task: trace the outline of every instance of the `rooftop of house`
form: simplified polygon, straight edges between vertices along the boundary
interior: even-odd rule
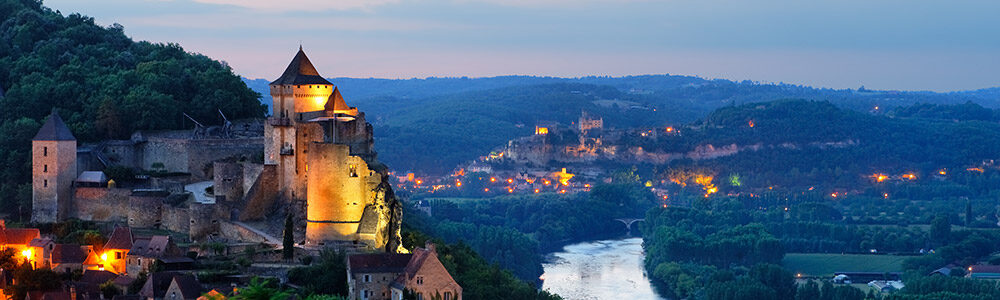
[[[155,272],[149,275],[145,284],[139,292],[139,295],[148,298],[163,298],[168,288],[174,277],[181,274],[176,272],[165,271],[163,272]]]
[[[269,84],[274,85],[307,85],[311,84],[332,85],[331,83],[321,76],[312,64],[304,52],[301,47],[281,76]]]
[[[169,248],[171,243],[169,236],[157,235],[146,238],[135,238],[132,247],[129,252],[129,255],[133,255],[146,257],[159,258],[165,256],[166,252]]]
[[[49,117],[32,140],[35,141],[72,141],[76,140],[72,133],[55,109],[53,109]]]
[[[67,263],[84,263],[88,255],[88,254],[80,245],[66,244],[55,244],[51,252],[51,261],[56,264]]]
[[[1000,265],[974,265],[969,268],[969,273],[973,274],[980,273],[1000,273]]]
[[[181,275],[174,276],[172,284],[176,284],[181,291],[183,297],[178,297],[186,299],[194,298],[201,295],[203,289],[201,285],[193,275],[185,274]]]
[[[40,238],[40,231],[35,228],[5,228],[0,231],[0,244],[27,245],[34,239]]]
[[[381,253],[379,254],[367,254],[351,255],[349,258],[349,268],[352,274],[361,273],[400,273],[404,271],[413,254],[399,254]]]
[[[107,243],[105,244],[103,249],[110,250],[130,250],[133,246],[133,236],[130,227],[116,227],[114,230]]]

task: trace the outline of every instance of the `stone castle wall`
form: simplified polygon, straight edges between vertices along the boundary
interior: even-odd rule
[[[257,156],[264,147],[263,138],[232,139],[183,139],[161,138],[150,138],[144,143],[139,146],[142,150],[141,161],[137,167],[144,169],[151,169],[154,163],[163,163],[167,171],[174,172],[186,172],[192,174],[192,179],[198,181],[211,179],[214,174],[210,171],[212,162],[229,158],[251,158]]]
[[[112,189],[100,187],[77,187],[75,189],[69,216],[71,218],[76,218],[89,221],[105,221],[126,223],[128,214],[131,209],[129,205],[129,197],[131,193],[131,189],[115,188]]]

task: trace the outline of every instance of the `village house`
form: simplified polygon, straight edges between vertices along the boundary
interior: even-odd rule
[[[156,236],[135,238],[132,243],[133,245],[126,255],[126,274],[132,277],[135,277],[142,272],[149,271],[155,262],[160,262],[165,269],[180,269],[193,263],[193,259],[183,256],[183,252],[176,245],[169,236],[155,235]]]
[[[103,269],[118,274],[126,273],[126,258],[133,245],[133,236],[130,227],[116,227],[103,248],[100,256],[103,262]]]
[[[348,272],[349,299],[372,300],[401,300],[405,291],[409,291],[416,295],[419,300],[430,299],[439,295],[445,300],[461,300],[462,289],[443,266],[438,258],[434,244],[428,242],[424,248],[415,248],[412,254],[369,254],[353,255],[348,258],[347,272]]]
[[[175,272],[165,271],[163,272],[156,272],[149,275],[145,284],[139,292],[139,296],[147,300],[191,300],[196,299],[201,296],[202,288],[193,275]]]

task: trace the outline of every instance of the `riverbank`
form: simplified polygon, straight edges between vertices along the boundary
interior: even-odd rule
[[[642,237],[629,237],[627,238],[600,240],[567,245],[560,251],[548,254],[543,265],[543,280],[542,289],[559,295],[565,299],[666,299],[655,291],[643,267],[644,253],[642,247]]]

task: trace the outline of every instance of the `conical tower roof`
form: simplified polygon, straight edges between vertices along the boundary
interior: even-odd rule
[[[40,129],[36,135],[32,140],[41,141],[72,141],[76,140],[69,128],[67,126],[58,114],[55,108],[53,109],[47,121]]]
[[[349,110],[350,108],[346,103],[339,90],[336,86],[333,92],[325,105],[325,110],[340,111]]]
[[[311,63],[301,47],[281,76],[269,84],[274,85],[301,85],[318,84],[333,85],[331,83],[322,77]]]

